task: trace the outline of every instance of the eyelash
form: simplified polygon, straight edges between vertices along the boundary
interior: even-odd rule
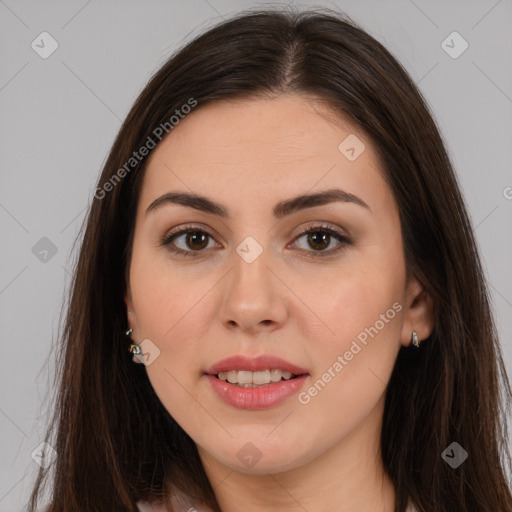
[[[317,258],[327,257],[338,253],[353,242],[336,230],[326,225],[308,226],[300,235],[294,239],[294,242],[302,237],[311,233],[326,233],[338,240],[340,243],[337,248],[326,251],[324,250],[316,251],[303,250],[308,253],[313,253],[308,257]],[[167,234],[161,241],[161,245],[165,246],[171,252],[183,257],[193,256],[194,257],[200,256],[200,253],[205,251],[205,249],[195,251],[191,250],[186,251],[171,246],[171,243],[180,236],[193,232],[206,234],[213,239],[213,235],[206,230],[197,226],[191,225],[186,225],[183,229]]]

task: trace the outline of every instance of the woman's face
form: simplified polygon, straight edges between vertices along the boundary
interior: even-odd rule
[[[370,141],[353,122],[336,117],[312,98],[288,94],[272,100],[217,102],[198,108],[181,121],[150,156],[137,209],[127,300],[132,339],[143,343],[147,373],[161,403],[196,443],[204,463],[225,466],[246,473],[274,473],[298,468],[344,447],[373,443],[379,436],[386,388],[400,345],[409,345],[413,329],[421,339],[429,335],[420,285],[414,279],[407,284],[399,217],[392,193],[381,175],[378,158]],[[182,194],[180,202],[160,199],[170,193]],[[325,200],[314,196],[330,190],[334,191]]]

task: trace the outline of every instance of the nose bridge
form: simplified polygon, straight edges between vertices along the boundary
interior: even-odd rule
[[[234,267],[231,279],[231,293],[237,293],[241,294],[240,299],[246,301],[251,298],[260,300],[266,296],[271,294],[273,286],[270,279],[271,250],[270,245],[263,242],[258,242],[254,236],[247,236],[236,248],[233,257],[233,261]],[[248,294],[248,290],[252,291]]]
[[[245,328],[252,329],[262,322],[267,323],[271,321],[278,322],[282,321],[282,316],[286,309],[280,289],[279,281],[274,274],[272,260],[272,250],[266,242],[259,243],[254,236],[247,236],[235,249],[232,255],[233,261],[233,268],[228,280],[228,284],[224,293],[221,311],[221,317],[224,322],[234,322]]]

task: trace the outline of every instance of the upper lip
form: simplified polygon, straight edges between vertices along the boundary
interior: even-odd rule
[[[295,375],[308,374],[307,370],[278,357],[270,355],[263,355],[253,358],[241,355],[236,355],[228,357],[217,362],[205,371],[210,375],[215,375],[221,372],[234,370],[239,371],[260,371],[268,369],[280,369],[284,371],[288,371]]]

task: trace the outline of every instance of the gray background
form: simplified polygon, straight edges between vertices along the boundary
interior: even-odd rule
[[[93,194],[95,182],[124,116],[149,78],[183,39],[188,40],[219,20],[240,9],[262,6],[266,3],[218,0],[158,1],[28,1],[0,0],[0,165],[1,171],[0,210],[1,240],[0,297],[2,352],[0,363],[0,511],[20,511],[27,496],[37,466],[30,455],[42,440],[47,417],[43,401],[52,376],[52,339],[56,334],[62,302],[70,281],[72,245]],[[508,371],[512,373],[512,241],[510,223],[512,212],[512,0],[449,1],[404,0],[388,1],[353,1],[327,3],[300,2],[295,6],[338,6],[379,40],[403,63],[431,105],[461,182],[481,250],[494,301],[495,311]],[[58,49],[45,60],[30,45],[45,30],[58,42]],[[441,44],[454,30],[468,42],[469,48],[457,58],[450,57]],[[461,48],[461,39],[447,42],[454,52]],[[48,238],[58,251],[45,253],[49,246]]]

